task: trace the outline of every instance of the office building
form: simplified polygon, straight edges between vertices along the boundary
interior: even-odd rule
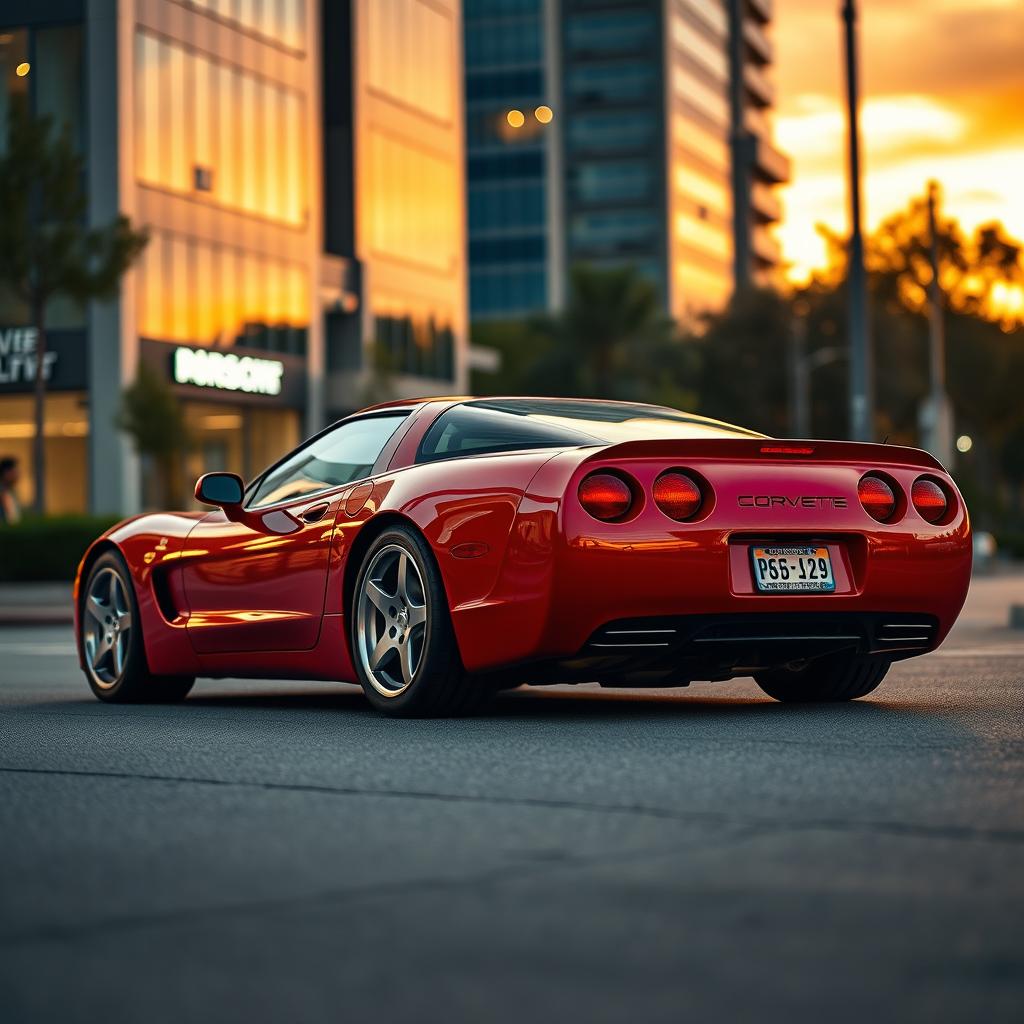
[[[669,313],[684,320],[725,303],[736,284],[736,231],[742,226],[762,280],[779,257],[768,227],[780,212],[771,188],[788,177],[787,160],[770,145],[770,0],[746,0],[739,22],[744,155],[756,190],[736,193],[732,167],[733,55],[729,0],[466,0],[465,17],[471,316],[481,319],[520,316],[564,302],[566,269],[576,263],[604,266],[632,264],[657,286]],[[734,194],[754,196],[740,202],[749,215],[734,217]]]
[[[144,362],[167,381],[181,400],[193,446],[186,458],[186,479],[216,468],[251,476],[325,422],[374,398],[457,390],[463,386],[466,318],[460,8],[458,0],[37,0],[0,27],[0,130],[13,92],[24,92],[34,110],[68,127],[85,160],[90,220],[102,224],[120,212],[150,232],[149,244],[124,280],[119,300],[80,310],[58,301],[48,315],[51,358],[47,429],[49,511],[132,511],[145,500],[140,462],[115,424],[122,393]],[[0,452],[18,454],[30,476],[32,331],[25,311],[7,294],[0,295]]]

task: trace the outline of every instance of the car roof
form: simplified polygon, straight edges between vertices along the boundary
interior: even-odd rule
[[[564,398],[553,396],[475,396],[459,395],[454,396],[423,397],[385,402],[361,410],[353,416],[383,412],[393,409],[411,412],[427,403],[436,403],[450,407],[470,404],[494,409],[505,406],[506,410],[564,420],[599,421],[607,419],[613,424],[618,420],[634,420],[641,421],[653,415],[655,420],[665,421],[674,420],[680,425],[687,424],[699,437],[712,435],[764,437],[762,433],[730,423],[661,405],[613,399],[581,398]],[[636,434],[622,422],[619,427],[603,438],[604,441],[621,440],[624,434]],[[650,428],[649,424],[642,430],[645,437]],[[595,437],[601,437],[607,431],[597,431]],[[588,408],[598,414],[585,415]],[[614,413],[609,418],[602,414]],[[614,416],[616,410],[621,416]]]

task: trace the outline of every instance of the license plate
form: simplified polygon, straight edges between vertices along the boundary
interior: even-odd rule
[[[830,593],[836,589],[829,552],[826,547],[752,547],[750,548],[755,584],[758,590],[763,592]]]

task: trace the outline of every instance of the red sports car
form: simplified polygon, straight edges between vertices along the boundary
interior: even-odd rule
[[[496,398],[427,400],[378,406],[344,419],[314,437],[248,484],[229,473],[208,473],[196,483],[196,497],[215,511],[146,514],[119,524],[94,543],[80,564],[74,593],[80,661],[95,694],[105,701],[164,701],[184,698],[197,677],[311,678],[359,682],[374,706],[393,715],[460,713],[501,686],[593,681],[612,686],[662,687],[751,675],[766,693],[782,701],[839,701],[865,696],[879,685],[893,661],[933,651],[947,635],[966,598],[973,554],[967,510],[953,481],[928,453],[903,447],[831,441],[778,441],[745,429],[657,406],[588,400]]]

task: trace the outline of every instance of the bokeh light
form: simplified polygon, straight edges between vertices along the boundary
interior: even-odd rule
[[[537,121],[542,124],[547,124],[551,122],[553,118],[553,111],[548,105],[540,105],[535,109],[534,114]]]
[[[30,70],[31,66],[29,62],[21,62],[16,68],[16,75],[19,77],[23,77],[27,76]]]
[[[958,453],[965,454],[970,451],[973,446],[973,439],[968,435],[965,434],[958,437],[956,442],[956,446]]]

